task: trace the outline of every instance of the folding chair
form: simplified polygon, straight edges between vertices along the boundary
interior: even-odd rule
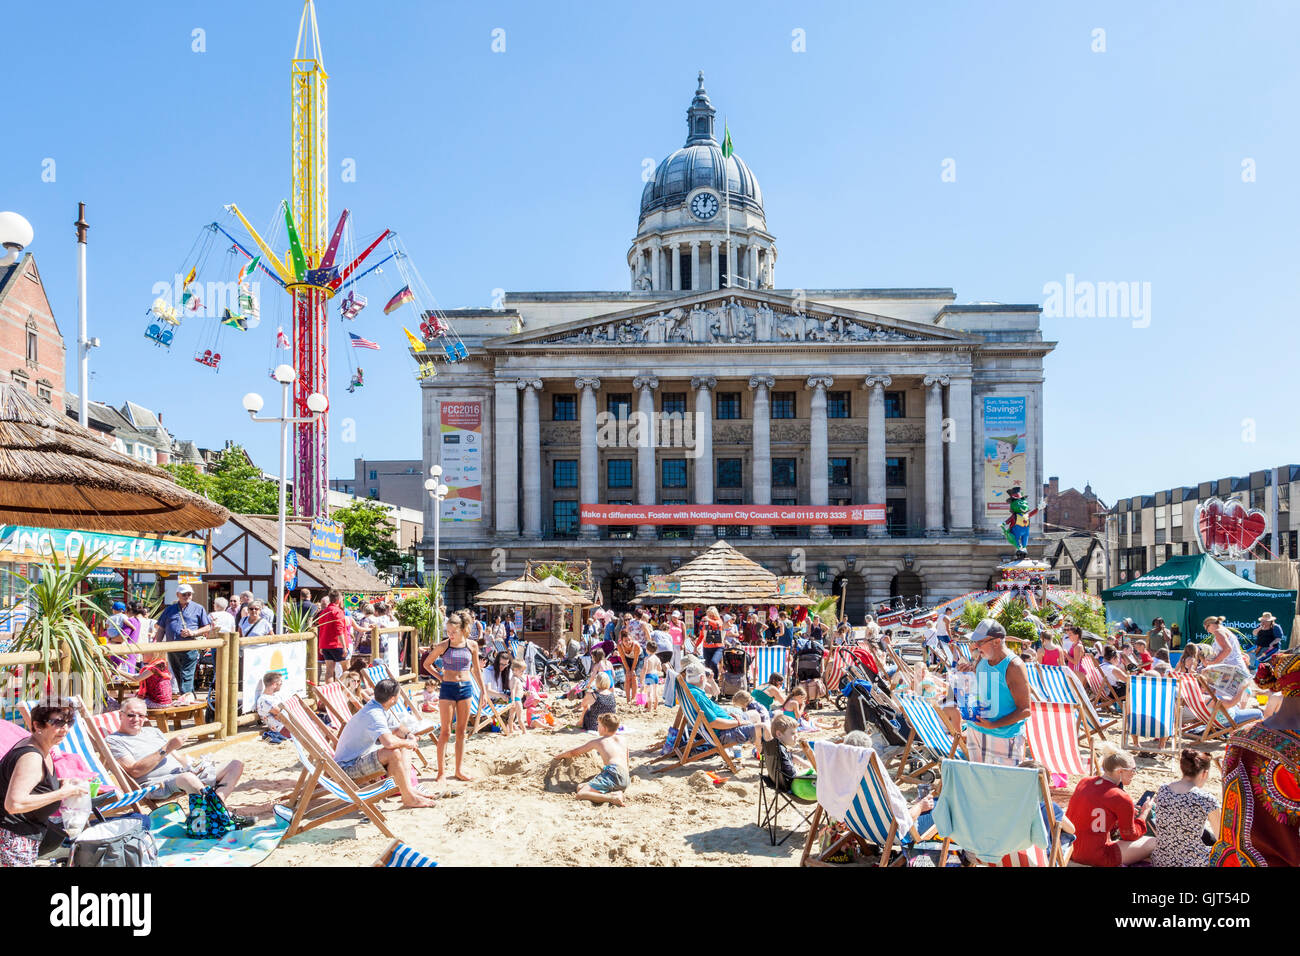
[[[1061,827],[1050,810],[1051,794],[1046,770],[945,760],[941,769],[946,785],[934,812],[936,827],[944,838],[939,865],[944,866],[954,841],[964,847],[980,864],[1013,866],[1026,865],[1065,866],[1066,860],[1060,841]],[[1006,825],[1009,803],[1020,805],[1030,832],[1041,822],[1045,843],[1034,842],[1028,847],[1023,846],[1023,838],[1017,839],[1017,845],[1000,845],[991,835],[1010,832]]]
[[[939,766],[944,761],[960,754],[960,742],[952,736],[943,720],[929,701],[918,695],[907,693],[898,693],[895,698],[908,720],[910,732],[907,742],[898,757],[899,763],[895,778],[897,782],[922,783],[921,775]],[[918,769],[908,772],[909,760],[914,745],[919,746],[926,762]]]
[[[1239,721],[1213,693],[1197,674],[1182,672],[1173,672],[1173,676],[1178,682],[1182,704],[1192,712],[1195,719],[1183,725],[1183,734],[1194,737],[1196,730],[1201,730],[1200,737],[1201,742],[1208,742],[1222,738],[1257,721],[1260,717],[1252,717]]]
[[[1108,720],[1102,718],[1078,675],[1063,668],[1067,688],[1071,694],[1072,701],[1078,709],[1080,720],[1080,741],[1092,749],[1092,737],[1096,737],[1098,742],[1104,741],[1107,730],[1121,721],[1119,717],[1113,717]]]
[[[1026,665],[1027,676],[1031,691],[1040,701],[1074,704],[1075,698],[1070,689],[1065,667],[1055,665],[1044,665],[1037,663],[1030,663]]]
[[[405,687],[398,681],[398,697],[394,708],[398,718],[404,725],[411,725],[413,735],[417,737],[427,736],[431,740],[436,740],[439,732],[439,725],[420,713],[407,693]],[[381,680],[388,678],[394,678],[386,662],[378,662],[361,672],[363,680],[373,693],[375,685]],[[423,766],[428,766],[427,758],[417,749],[416,753]],[[477,688],[476,684],[471,680],[471,686]]]
[[[672,749],[659,760],[676,756],[677,762],[665,767],[657,768],[655,773],[662,773],[711,756],[720,756],[733,775],[739,772],[732,758],[718,738],[716,733],[704,719],[695,699],[688,689],[681,674],[675,677],[675,690],[679,713],[674,725],[678,729]],[[706,748],[697,753],[692,752],[697,738],[701,738]]]
[[[964,661],[968,663],[973,663],[974,661],[972,650],[968,641],[951,640],[951,645],[956,651],[957,655]]]
[[[780,811],[788,807],[793,808],[804,824],[808,822],[813,813],[811,805],[806,813],[799,810],[799,804],[809,805],[817,802],[804,800],[792,794],[791,779],[782,774],[779,756],[780,742],[773,738],[763,742],[760,751],[758,798],[758,828],[767,829],[772,846],[780,846],[796,831],[792,828],[778,840]]]
[[[934,836],[933,829],[923,837],[917,830],[905,800],[888,774],[879,755],[873,750],[868,750],[867,763],[852,802],[841,821],[834,821],[819,802],[813,813],[810,827],[799,866],[826,866],[828,858],[839,854],[852,843],[868,854],[875,847],[880,855],[878,866],[903,865],[906,861],[902,855],[891,864],[890,859],[894,845],[914,844]],[[834,822],[844,823],[847,831],[837,836],[829,835],[824,848],[814,855],[814,849],[824,832]],[[814,748],[826,747],[827,743],[813,743]]]
[[[288,699],[282,711],[282,719],[291,731],[290,740],[298,754],[303,770],[290,801],[294,808],[293,816],[284,835],[286,839],[353,812],[359,812],[376,824],[380,831],[391,839],[395,839],[377,802],[398,792],[396,782],[387,776],[377,783],[362,788],[335,762],[332,751],[319,731],[311,722],[314,717],[298,697]]]
[[[523,642],[518,639],[508,639],[508,648],[512,658],[517,660],[522,659],[523,651]]]
[[[336,742],[338,734],[342,728],[363,705],[345,685],[337,681],[323,684],[317,684],[309,682],[313,695],[324,707],[332,722],[332,726],[327,726],[326,731]]]
[[[1120,705],[1121,701],[1097,663],[1090,654],[1085,652],[1078,663],[1086,681],[1090,696],[1095,703],[1102,703]]]
[[[1143,738],[1169,738],[1171,746],[1154,752],[1177,755],[1181,749],[1181,707],[1178,681],[1172,678],[1136,674],[1129,676],[1128,687],[1124,705],[1124,717],[1122,746],[1129,750],[1129,738],[1133,738],[1136,749],[1147,751],[1153,750],[1140,744]]]
[[[743,646],[743,650],[750,655],[751,661],[749,672],[752,686],[762,686],[774,672],[782,675],[783,680],[789,677],[789,648],[777,645],[770,646]]]
[[[437,863],[399,840],[394,840],[374,863],[373,867],[437,867]]]
[[[1035,760],[1046,768],[1050,773],[1081,777],[1088,775],[1080,758],[1078,733],[1079,715],[1074,705],[1055,702],[1031,701],[1030,716],[1026,726],[1027,742]],[[1095,761],[1089,737],[1085,737],[1089,742],[1090,765]]]

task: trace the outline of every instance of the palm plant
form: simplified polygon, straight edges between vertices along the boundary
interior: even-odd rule
[[[439,574],[435,573],[429,579],[427,594],[427,598],[430,611],[428,632],[422,632],[422,637],[431,642],[436,642],[442,639],[444,633],[443,596],[443,583]]]
[[[960,624],[967,630],[974,630],[982,620],[989,615],[989,610],[986,604],[967,600],[959,617]]]
[[[823,596],[815,589],[809,589],[808,596],[813,603],[808,607],[809,616],[818,618],[832,633],[838,625],[838,618],[839,598],[833,596]]]
[[[38,573],[32,577],[16,575],[25,587],[24,601],[30,607],[30,617],[9,648],[14,652],[39,652],[42,657],[40,668],[48,678],[58,673],[60,682],[66,682],[80,689],[80,695],[92,707],[104,698],[106,691],[107,656],[96,635],[96,625],[104,616],[101,607],[109,589],[92,584],[90,577],[105,559],[101,555],[86,555],[84,549],[65,564],[57,554],[37,566]]]
[[[281,623],[282,633],[302,633],[312,630],[315,626],[316,615],[309,610],[306,606],[287,602],[283,607],[283,619]]]

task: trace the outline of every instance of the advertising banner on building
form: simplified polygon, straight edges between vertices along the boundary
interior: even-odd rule
[[[868,504],[845,506],[722,505],[621,505],[580,504],[579,509],[580,523],[591,525],[814,525],[822,524],[841,525],[885,524],[885,506]]]
[[[445,401],[440,404],[440,425],[442,481],[450,490],[440,507],[440,518],[444,521],[482,521],[482,401]]]
[[[201,573],[209,571],[207,544],[205,539],[172,537],[161,535],[136,535],[7,525],[0,527],[0,562],[22,562],[48,560],[55,552],[63,562],[74,558],[84,549],[86,556],[101,556],[105,568],[168,571],[187,571]]]
[[[1006,517],[1009,512],[1007,497],[1008,490],[1017,486],[1032,499],[1038,498],[1037,489],[1028,489],[1026,474],[1027,429],[1025,397],[987,396],[983,399],[984,444],[983,459],[986,516]]]
[[[341,562],[343,557],[344,543],[344,526],[339,522],[319,517],[312,520],[310,531],[310,540],[309,559],[318,561]]]
[[[647,592],[651,595],[680,595],[681,585],[680,580],[675,580],[666,575],[650,575],[647,580]]]

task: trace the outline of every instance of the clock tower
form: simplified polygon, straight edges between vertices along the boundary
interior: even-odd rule
[[[767,230],[761,192],[755,176],[738,154],[725,157],[716,135],[716,112],[704,88],[701,71],[696,92],[687,112],[688,137],[683,147],[670,154],[658,166],[643,190],[637,235],[628,253],[632,291],[693,291],[726,288],[772,288],[777,252],[774,238]]]

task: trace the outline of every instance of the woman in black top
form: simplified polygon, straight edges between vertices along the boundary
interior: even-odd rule
[[[32,866],[43,846],[47,851],[61,844],[64,835],[62,829],[48,820],[64,799],[88,793],[85,782],[75,781],[60,786],[53,769],[51,751],[66,735],[75,718],[71,706],[39,704],[31,711],[32,735],[18,743],[0,759],[0,791],[3,795],[3,804],[0,808],[0,866]]]
[[[1282,631],[1276,624],[1274,616],[1269,612],[1264,612],[1259,619],[1259,626],[1253,630],[1253,635],[1256,639],[1255,654],[1257,661],[1265,661],[1272,657],[1282,646]]]

